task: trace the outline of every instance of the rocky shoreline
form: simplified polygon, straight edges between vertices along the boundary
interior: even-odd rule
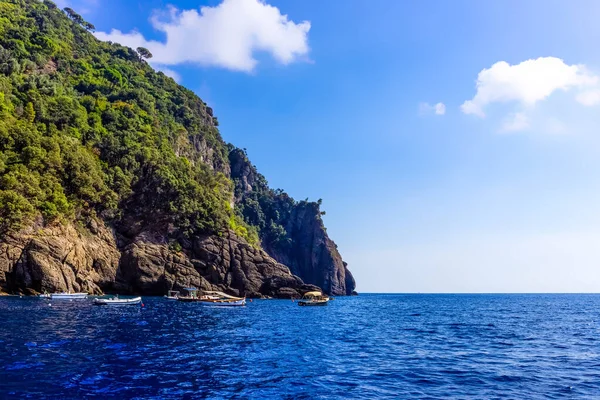
[[[231,232],[226,232],[221,236],[213,235],[195,238],[187,247],[178,252],[171,249],[165,236],[157,232],[143,231],[127,242],[101,222],[93,220],[87,227],[68,225],[59,225],[52,227],[30,227],[16,234],[5,236],[0,242],[0,289],[5,293],[34,294],[44,292],[69,291],[82,291],[92,294],[112,293],[150,295],[163,295],[169,290],[176,290],[191,286],[206,290],[219,290],[236,296],[285,298],[300,297],[304,292],[320,288],[314,285],[305,284],[301,278],[292,274],[288,267],[278,262],[261,249],[252,246]]]

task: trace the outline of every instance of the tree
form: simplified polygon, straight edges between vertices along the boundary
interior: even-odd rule
[[[64,10],[66,12],[70,19],[79,24],[84,24],[85,22],[83,18],[77,13],[72,9],[69,7],[65,7]]]
[[[94,32],[96,28],[95,27],[94,25],[86,21],[84,21],[83,24],[84,28],[89,31]]]
[[[147,48],[133,49],[119,45],[97,41],[90,32],[94,27],[68,6],[61,12],[49,10],[54,4],[49,0],[10,0],[7,7],[0,2],[0,47],[0,242],[5,231],[12,231],[42,218],[43,222],[83,219],[92,214],[117,223],[133,212],[141,218],[150,218],[173,227],[172,239],[202,233],[216,233],[233,228],[251,243],[258,243],[258,234],[231,205],[233,186],[227,177],[216,170],[227,166],[226,146],[217,130],[206,117],[206,105],[190,91],[154,71],[144,60],[153,56]],[[210,147],[214,169],[207,165],[193,143],[201,138]],[[256,204],[257,220],[266,225],[260,204]],[[172,140],[180,136],[183,143]]]
[[[47,0],[44,0],[43,3],[50,9],[55,9],[57,8],[56,4],[51,1]]]
[[[28,200],[20,194],[12,190],[0,190],[0,232],[5,232],[10,230],[17,229],[24,225],[34,213],[34,208]]]
[[[140,57],[141,58],[145,59],[149,59],[153,57],[150,51],[147,49],[143,47],[139,47],[136,49]]]

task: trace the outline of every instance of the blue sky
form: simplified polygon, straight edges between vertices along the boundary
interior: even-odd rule
[[[323,199],[326,225],[363,292],[598,292],[600,288],[600,139],[600,54],[598,50],[600,3],[595,1],[390,1],[320,0],[260,2],[256,0],[175,1],[71,0],[67,3],[97,27],[98,37],[135,45],[142,42],[154,53],[154,66],[172,75],[214,107],[224,139],[244,148],[273,187],[281,187],[297,198]]]

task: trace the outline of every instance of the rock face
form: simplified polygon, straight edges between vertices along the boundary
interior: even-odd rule
[[[244,153],[239,149],[235,149],[230,152],[229,157],[231,172],[230,170],[231,176],[235,183],[236,187],[234,195],[236,204],[240,202],[245,194],[252,192],[257,182],[258,173],[253,165],[248,160]]]
[[[26,292],[83,291],[93,294],[98,294],[111,287],[118,269],[120,256],[112,232],[105,227],[94,222],[92,227],[87,228],[81,227],[76,228],[72,225],[45,228],[31,227],[17,234],[0,239],[0,278],[0,289],[9,292]]]
[[[319,207],[320,203],[303,201],[292,205],[291,210],[281,223],[286,233],[287,237],[285,242],[265,240],[266,235],[262,235],[262,244],[267,253],[279,262],[288,266],[294,275],[298,275],[304,282],[319,286],[327,293],[333,295],[352,295],[356,286],[354,278],[343,261],[335,243],[329,238],[322,220]],[[239,149],[233,149],[229,154],[229,160],[231,168],[231,177],[235,184],[235,200],[237,204],[244,203],[249,197],[254,204],[260,203],[261,199],[270,196],[270,205],[266,206],[262,205],[264,213],[264,208],[278,208],[278,197],[267,187],[265,179],[249,161],[245,153]],[[257,214],[254,208],[250,213],[250,218]]]
[[[223,161],[224,156],[219,157],[216,153],[216,150],[209,146],[203,137],[196,135],[190,135],[186,138],[189,144],[189,150],[181,154],[186,156],[191,160],[197,160],[204,163],[214,170],[222,173],[227,176],[230,174],[229,164]]]
[[[135,237],[131,243],[124,247],[116,281],[117,289],[122,292],[160,295],[171,289],[176,290],[191,286],[206,290],[220,290],[235,295],[253,297],[261,297],[265,296],[282,298],[299,297],[306,291],[315,290],[315,286],[307,285],[298,277],[292,274],[288,268],[276,261],[263,251],[253,247],[240,238],[229,232],[221,236],[210,236],[196,237],[187,248],[177,253],[169,249],[164,236],[145,232]]]
[[[328,236],[315,203],[305,203],[294,208],[285,228],[291,238],[290,247],[282,249],[266,244],[265,249],[278,261],[288,266],[293,273],[299,276],[306,282],[319,286],[326,292],[333,295],[351,295],[355,288],[355,281],[338,251],[337,246]]]
[[[142,232],[129,241],[119,237],[100,222],[94,221],[88,226],[76,228],[71,225],[36,229],[32,227],[17,234],[0,239],[0,287],[3,291],[28,293],[64,291],[82,291],[94,294],[110,292],[152,295],[163,295],[168,290],[179,290],[190,285],[205,290],[218,290],[241,296],[290,298],[299,297],[306,291],[319,289],[311,285],[306,285],[285,266],[279,263],[262,251],[251,246],[243,240],[228,232],[221,236],[198,237],[191,241],[188,248],[178,251],[170,249],[165,235],[155,232]]]

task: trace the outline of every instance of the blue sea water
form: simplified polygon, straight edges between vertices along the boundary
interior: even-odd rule
[[[362,295],[348,298],[337,298],[326,307],[300,307],[288,300],[255,300],[243,308],[213,308],[155,298],[144,298],[144,307],[93,307],[90,301],[51,301],[29,298],[0,298],[0,398],[124,398],[147,399],[246,398],[253,399],[422,398],[433,399],[466,398],[556,399],[600,398],[600,295]]]

